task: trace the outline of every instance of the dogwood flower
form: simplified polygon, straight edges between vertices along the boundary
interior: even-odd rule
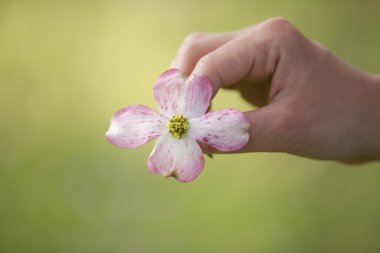
[[[219,151],[232,151],[237,150],[245,146],[249,138],[249,123],[242,112],[234,109],[225,109],[207,113],[212,93],[212,86],[207,77],[194,75],[186,78],[178,69],[169,69],[158,77],[153,89],[155,99],[159,108],[159,112],[143,105],[134,105],[128,106],[116,112],[112,117],[110,127],[105,137],[113,144],[122,148],[133,148],[146,143],[154,138],[158,138],[153,150],[148,159],[147,164],[150,173],[159,173],[166,177],[172,176],[182,182],[188,182],[196,179],[204,167],[205,162],[201,147],[198,142],[206,144]]]

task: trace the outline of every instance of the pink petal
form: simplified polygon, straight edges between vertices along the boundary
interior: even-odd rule
[[[204,114],[207,110],[212,94],[212,87],[210,82],[206,76],[197,76],[193,75],[188,78],[182,75],[178,69],[170,69],[159,76],[154,86],[154,95],[158,105],[160,112],[168,117],[178,114],[183,115],[189,118],[198,117]]]
[[[249,133],[248,133],[250,125],[244,114],[238,110],[232,109],[225,109],[208,113],[199,118],[193,119],[189,121],[190,126],[188,134],[200,142],[207,144],[220,151],[235,151],[245,146],[249,139]]]
[[[205,163],[201,148],[193,138],[184,136],[180,139],[173,138],[170,134],[166,134],[159,137],[149,158],[147,163],[150,173],[160,173],[165,177],[174,176],[178,181],[185,182],[189,182],[195,179],[199,175],[203,168]]]
[[[169,69],[160,75],[156,81],[153,90],[155,99],[158,105],[160,113],[165,114],[168,118],[176,114],[177,114],[178,108],[178,99],[183,90],[184,85],[185,81],[185,78],[178,69]]]
[[[200,76],[192,75],[187,79],[186,88],[181,99],[182,104],[180,110],[181,114],[187,116],[189,119],[199,117],[207,112],[212,94],[212,86],[209,80],[206,76]]]
[[[142,105],[132,105],[122,109],[115,113],[111,120],[110,128],[106,134],[106,138],[113,144],[119,147],[126,148],[133,148],[139,146],[160,135],[166,131],[166,127],[165,126],[167,119],[150,108]]]

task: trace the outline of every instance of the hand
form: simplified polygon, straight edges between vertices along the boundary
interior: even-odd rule
[[[208,76],[213,85],[214,95],[222,88],[232,88],[238,90],[243,98],[259,108],[245,113],[251,123],[249,143],[239,152],[285,152],[310,158],[349,161],[362,161],[380,159],[380,78],[358,70],[334,56],[329,50],[307,38],[291,24],[282,18],[272,18],[259,24],[236,31],[223,33],[194,33],[187,37],[179,49],[171,67],[179,68],[185,75],[195,74]],[[215,152],[209,146],[204,152]]]

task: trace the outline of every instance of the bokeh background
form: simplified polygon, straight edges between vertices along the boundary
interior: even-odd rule
[[[218,155],[206,161],[206,169],[196,181],[186,184],[148,174],[145,164],[154,142],[133,150],[118,149],[107,142],[104,137],[112,114],[125,105],[139,103],[155,107],[151,86],[158,75],[168,67],[178,47],[185,36],[192,31],[227,31],[247,26],[273,16],[282,16],[290,20],[305,34],[327,46],[338,55],[355,66],[370,72],[379,72],[380,28],[380,1],[260,1],[254,0],[152,1],[87,1],[83,0],[47,1],[0,1],[0,252],[48,252],[52,253],[143,252],[269,252],[380,252],[380,163],[372,163],[356,166],[310,160],[283,154],[252,154]],[[222,91],[214,101],[214,108],[233,107],[243,110],[253,109],[232,92]]]

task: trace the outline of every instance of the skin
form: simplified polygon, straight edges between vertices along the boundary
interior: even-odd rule
[[[281,18],[272,18],[260,23],[237,31],[221,33],[194,33],[189,35],[180,47],[171,66],[179,69],[186,75],[194,74],[207,76],[213,85],[213,94],[216,95],[220,88],[236,89],[242,98],[258,108],[245,113],[250,122],[250,140],[246,146],[237,152],[283,152],[321,160],[336,160],[353,163],[380,159],[380,76],[366,73],[347,64],[321,45],[307,38],[289,22]],[[205,153],[217,153],[211,147],[204,147]]]

